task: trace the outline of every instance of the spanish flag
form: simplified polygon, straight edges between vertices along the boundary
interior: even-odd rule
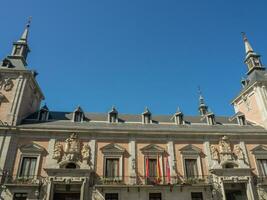
[[[166,171],[167,179],[167,183],[170,184],[171,182],[170,169],[169,160],[168,162],[168,157],[166,157]]]
[[[149,176],[149,159],[147,156],[145,159],[146,162],[145,163],[146,170],[145,173],[145,177],[148,178]]]
[[[161,173],[160,160],[159,154],[157,157],[157,183],[160,183],[161,181],[161,175],[162,177]]]

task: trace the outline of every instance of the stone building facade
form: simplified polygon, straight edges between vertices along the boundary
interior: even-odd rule
[[[267,199],[267,92],[267,74],[258,54],[253,50],[245,35],[243,35],[246,53],[245,62],[248,67],[247,78],[241,81],[243,88],[232,102],[235,110],[235,116],[217,116],[209,111],[201,94],[199,100],[199,116],[186,116],[179,110],[171,116],[164,115],[154,116],[147,107],[141,115],[127,114],[120,114],[113,106],[109,113],[92,113],[84,112],[80,106],[70,112],[58,112],[50,111],[47,105],[39,107],[44,96],[36,80],[37,73],[28,69],[27,64],[29,24],[18,41],[14,43],[12,53],[0,62],[0,144],[1,198],[5,200],[22,200],[31,199],[54,200],[154,200],[232,200],[239,199],[250,200]]]

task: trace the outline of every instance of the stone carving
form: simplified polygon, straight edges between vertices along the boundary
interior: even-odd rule
[[[70,162],[79,162],[84,160],[89,161],[91,152],[89,144],[87,143],[84,144],[81,150],[81,145],[77,135],[76,133],[72,133],[69,138],[66,139],[63,145],[59,143],[56,143],[54,147],[53,154],[52,158],[58,161],[59,162],[65,161]]]
[[[9,91],[12,90],[12,89],[14,85],[13,81],[9,78],[5,81],[4,85],[4,89],[5,91]]]
[[[239,145],[235,145],[234,148],[234,152],[238,159],[240,160],[244,160],[244,155],[243,151]]]
[[[52,158],[57,160],[58,161],[61,159],[62,155],[62,149],[63,151],[62,146],[62,145],[58,143],[56,143],[54,149]]]
[[[233,156],[230,144],[229,138],[227,136],[223,136],[219,142],[219,146],[220,160],[223,161],[228,161],[233,159]]]
[[[81,152],[82,158],[84,160],[89,160],[90,156],[90,148],[89,144],[84,144]]]
[[[63,160],[70,161],[75,161],[79,159],[80,153],[80,142],[76,133],[73,133],[70,137],[65,140],[64,151],[64,153]]]
[[[231,149],[229,140],[227,136],[223,136],[219,142],[219,147],[220,153],[231,153]]]
[[[217,148],[216,149],[215,145],[211,145],[210,147],[211,151],[211,156],[213,160],[219,160],[219,154]]]

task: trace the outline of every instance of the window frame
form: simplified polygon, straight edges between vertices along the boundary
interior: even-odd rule
[[[110,158],[111,159],[119,159],[119,176],[117,180],[122,181],[124,178],[124,155],[126,150],[122,147],[114,143],[111,143],[105,146],[100,149],[102,151],[103,157],[103,178],[106,178],[106,159]]]
[[[18,168],[16,177],[19,178],[23,178],[36,179],[38,174],[40,161],[41,155],[42,154],[32,153],[22,153],[20,157],[19,165]],[[21,171],[23,166],[23,162],[24,158],[30,158],[28,157],[35,158],[36,158],[36,164],[35,169],[33,174],[33,178],[21,176]]]
[[[203,177],[203,173],[202,168],[201,158],[200,153],[201,155],[201,149],[190,144],[188,145],[187,145],[181,149],[180,148],[181,158],[181,162],[183,166],[182,168],[183,172],[184,178],[187,178],[186,170],[186,166],[185,161],[187,159],[195,159],[197,160],[197,164],[198,174],[196,178],[201,178]]]
[[[259,145],[257,146],[251,150],[251,151],[254,156],[254,160],[256,167],[257,173],[258,171],[258,176],[264,176],[264,174],[263,174],[260,166],[259,165],[258,159],[259,160],[264,160],[266,159],[267,161],[267,147],[262,145]]]
[[[103,172],[105,179],[111,179],[122,180],[122,156],[115,156],[107,155],[109,156],[104,156],[104,172]],[[119,169],[118,170],[118,176],[116,177],[107,177],[107,160],[109,159],[118,159],[119,164],[118,165]]]

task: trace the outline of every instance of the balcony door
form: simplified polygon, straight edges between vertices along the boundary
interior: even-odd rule
[[[54,196],[54,198],[52,199],[57,200],[80,200],[80,193],[55,193]]]

